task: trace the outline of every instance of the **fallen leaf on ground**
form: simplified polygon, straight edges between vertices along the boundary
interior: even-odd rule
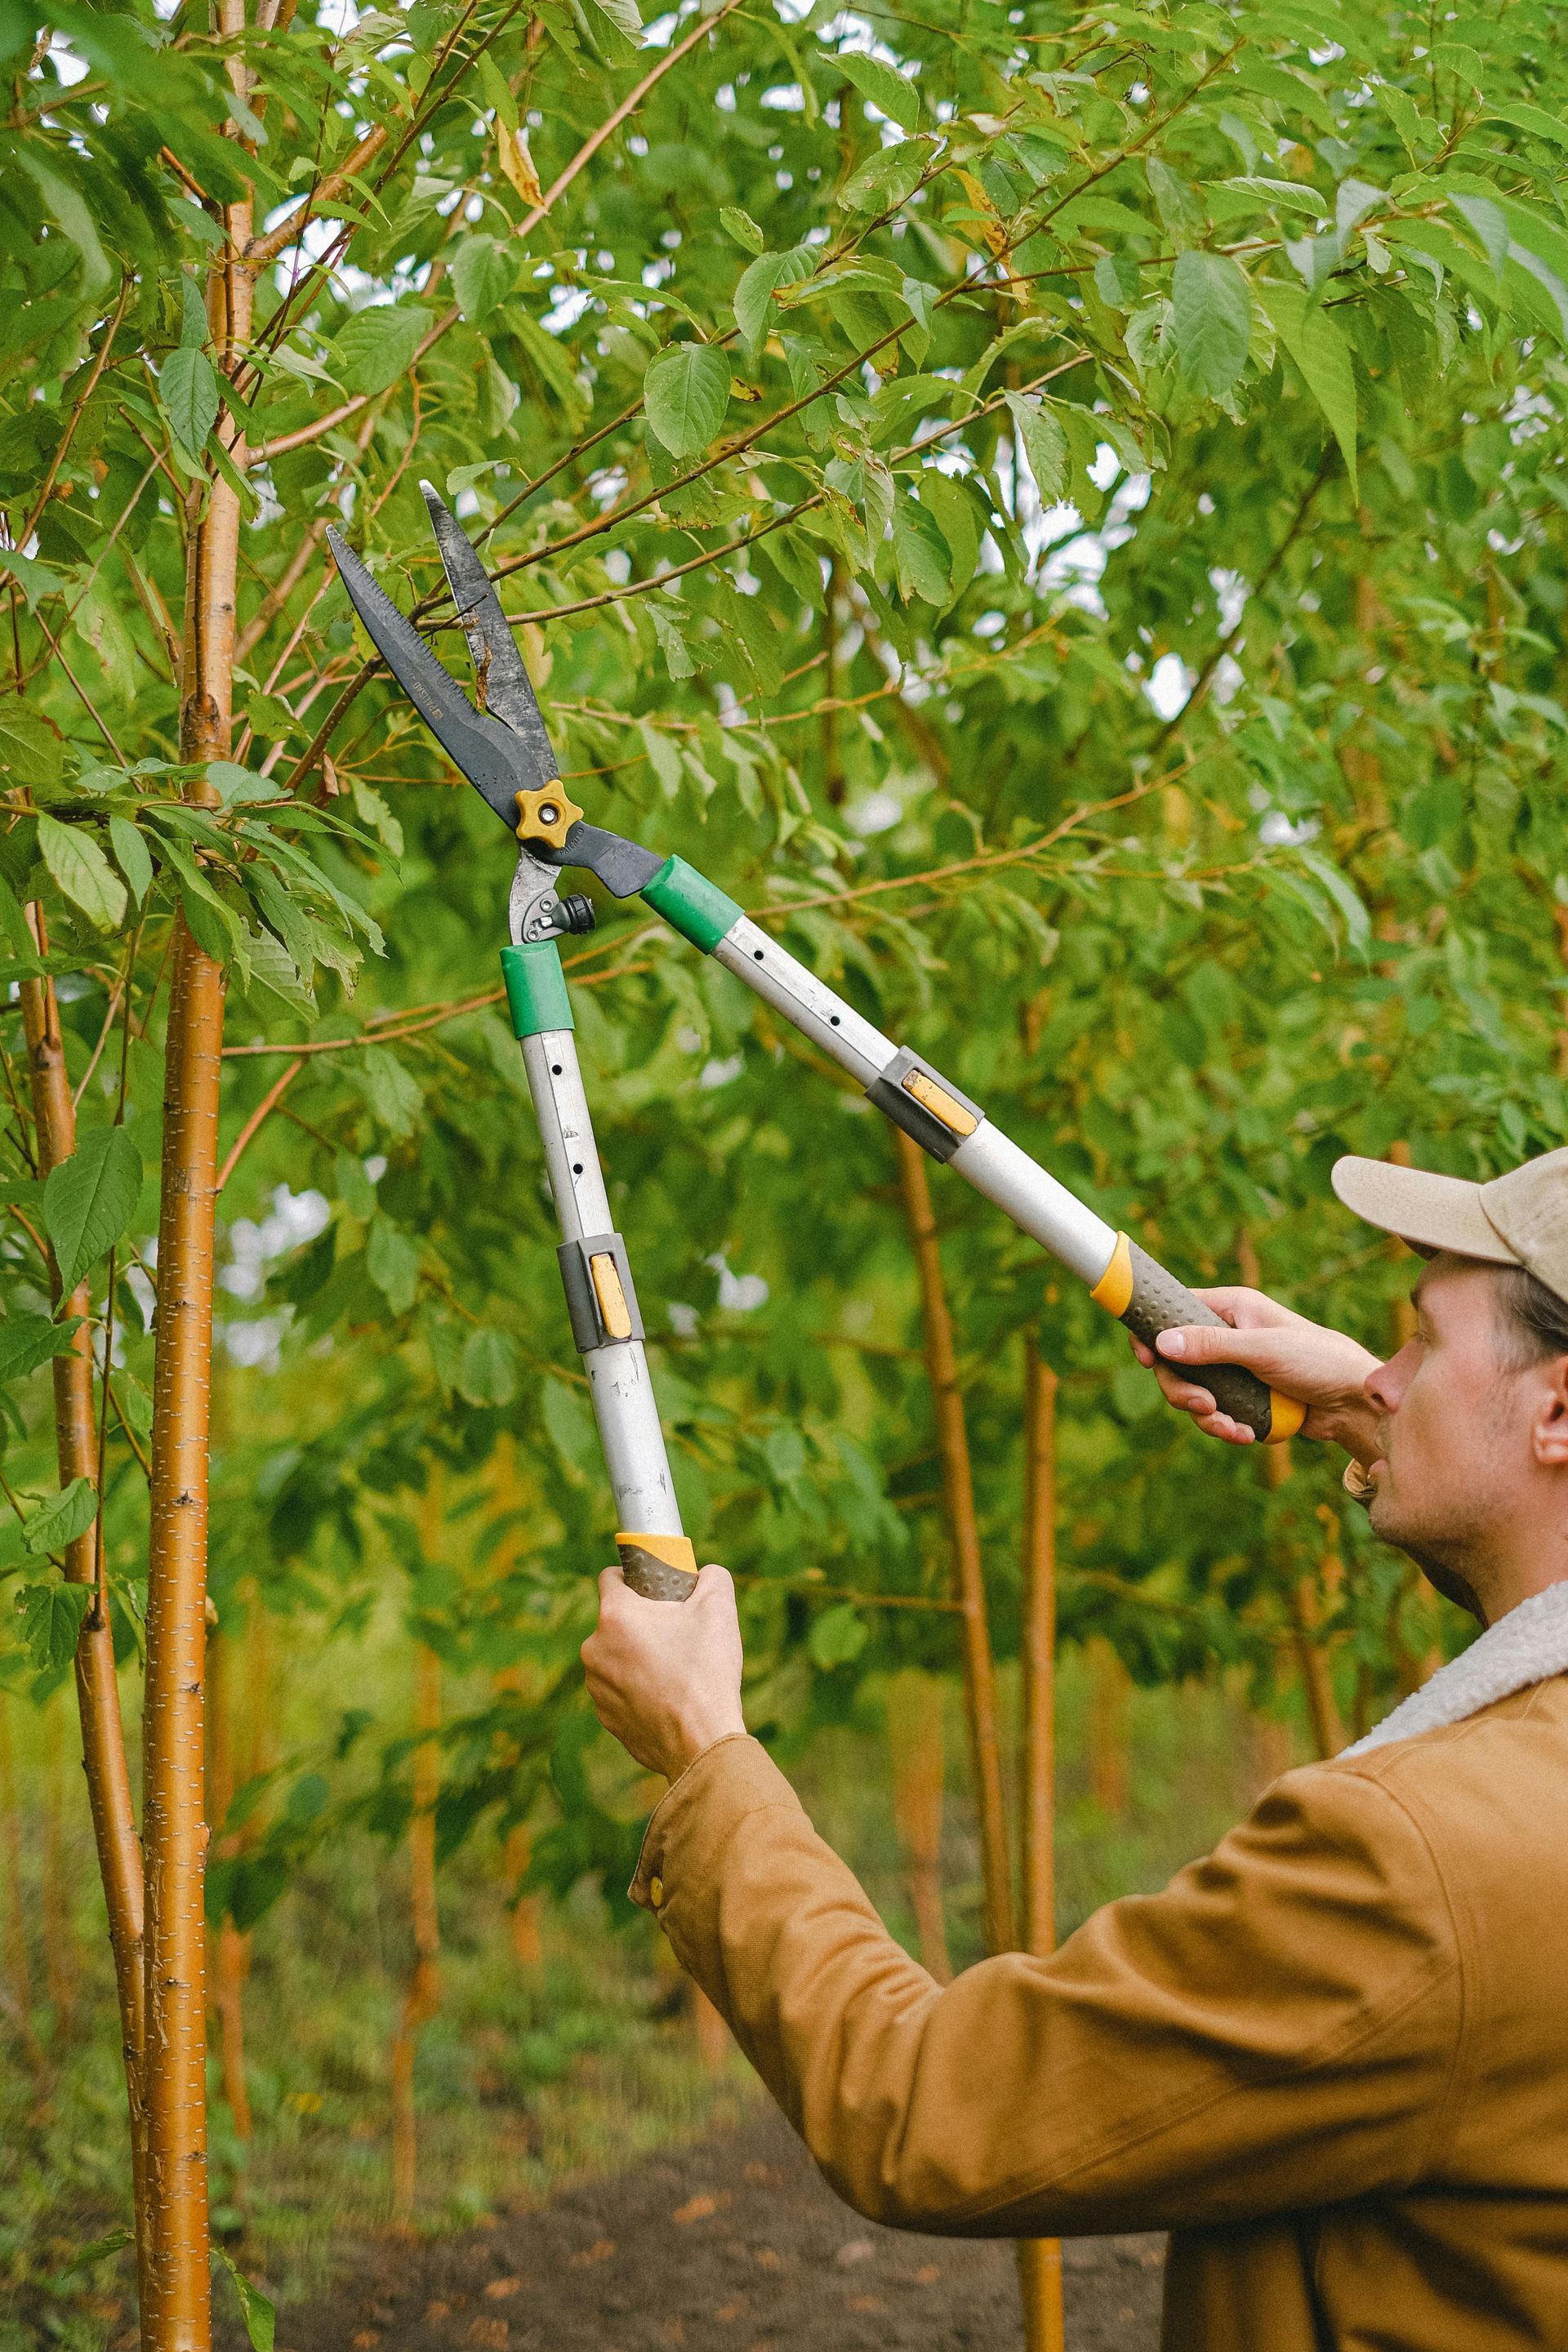
[[[709,2218],[732,2202],[729,2192],[720,2193],[700,2193],[674,2210],[671,2219],[678,2225],[683,2226]]]
[[[600,2239],[589,2247],[574,2253],[570,2258],[573,2265],[578,2267],[587,2267],[607,2260],[614,2256],[616,2250],[616,2242],[608,2239]]]
[[[427,2304],[424,2316],[426,2324],[436,2324],[449,2317],[450,2305],[444,2300],[433,2300]]]
[[[873,2242],[862,2238],[847,2242],[839,2248],[834,2259],[837,2266],[847,2268],[855,2266],[875,2257],[876,2248]]]
[[[849,2312],[863,2313],[872,2313],[879,2311],[883,2306],[880,2298],[873,2294],[863,2294],[847,2299],[846,2307]]]
[[[521,2275],[515,2275],[495,2279],[489,2283],[483,2290],[487,2298],[497,2301],[507,2298],[518,2292],[525,2283]]]
[[[754,2257],[759,2265],[766,2269],[776,2269],[782,2266],[782,2258],[776,2251],[768,2247],[756,2249]]]
[[[472,2321],[467,2334],[467,2343],[480,2348],[480,2352],[501,2352],[508,2342],[510,2334],[509,2323],[504,2319],[480,2316]]]
[[[940,2266],[933,2263],[928,2263],[921,2267],[915,2274],[916,2282],[921,2284],[927,2285],[936,2283],[942,2275]]]

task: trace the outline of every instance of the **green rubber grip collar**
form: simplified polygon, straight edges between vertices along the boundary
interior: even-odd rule
[[[574,1024],[557,947],[551,940],[530,944],[506,946],[500,957],[511,1024],[518,1040],[549,1032],[574,1031]]]
[[[679,856],[670,856],[640,893],[647,902],[700,950],[710,955],[744,913],[742,908]]]

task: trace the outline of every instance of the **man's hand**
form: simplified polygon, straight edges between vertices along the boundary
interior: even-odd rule
[[[687,1601],[678,1604],[642,1598],[627,1587],[620,1566],[609,1567],[599,1576],[600,1616],[597,1628],[582,1647],[588,1691],[600,1721],[641,1764],[673,1781],[708,1746],[745,1729],[741,1704],[742,1642],[731,1578],[725,1568],[709,1563]]]
[[[1308,1406],[1301,1435],[1335,1441],[1365,1467],[1377,1458],[1376,1410],[1365,1395],[1363,1383],[1380,1360],[1350,1338],[1301,1317],[1255,1289],[1218,1286],[1195,1292],[1232,1327],[1228,1331],[1207,1326],[1179,1327],[1160,1334],[1157,1355],[1136,1339],[1131,1342],[1141,1363],[1154,1370],[1168,1401],[1192,1416],[1205,1433],[1238,1445],[1254,1442],[1252,1433],[1216,1409],[1214,1396],[1201,1385],[1201,1367],[1224,1361],[1245,1365],[1275,1389]]]

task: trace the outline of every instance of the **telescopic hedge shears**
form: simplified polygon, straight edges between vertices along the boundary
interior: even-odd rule
[[[353,607],[395,680],[448,756],[516,837],[520,850],[510,901],[510,944],[500,951],[509,1008],[524,1062],[563,1239],[558,1255],[574,1338],[584,1360],[620,1523],[616,1540],[628,1583],[649,1597],[684,1600],[695,1580],[695,1554],[683,1530],[645,1354],[644,1329],[624,1240],[614,1228],[574,1041],[573,1018],[556,940],[595,926],[591,901],[556,889],[563,867],[590,871],[616,898],[639,897],[689,942],[714,959],[844,1068],[887,1117],[990,1200],[1089,1286],[1091,1297],[1147,1344],[1173,1327],[1222,1321],[1123,1232],[1117,1232],[1022,1150],[962,1090],[915,1053],[898,1047],[749,919],[742,908],[679,856],[662,856],[588,822],[565,793],[525,666],[492,583],[462,527],[429,483],[422,485],[447,577],[474,665],[478,709],[333,529],[328,541]],[[1220,1409],[1264,1440],[1286,1439],[1300,1426],[1304,1410],[1240,1366],[1213,1365],[1202,1376]]]

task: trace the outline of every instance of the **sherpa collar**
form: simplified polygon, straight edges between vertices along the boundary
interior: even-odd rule
[[[1519,1604],[1342,1754],[1350,1756],[1463,1721],[1511,1694],[1568,1671],[1568,1581],[1558,1581]]]

